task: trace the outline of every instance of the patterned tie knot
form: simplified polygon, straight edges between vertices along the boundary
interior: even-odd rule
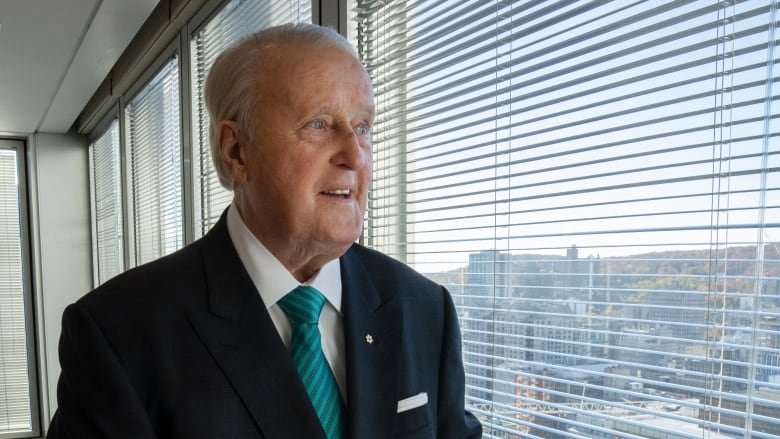
[[[325,302],[325,297],[317,290],[310,286],[299,286],[283,297],[278,303],[288,317],[292,325],[307,324],[318,324],[320,314]]]

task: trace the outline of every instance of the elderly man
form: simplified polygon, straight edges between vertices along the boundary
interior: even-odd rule
[[[52,420],[48,438],[174,439],[311,438],[477,438],[481,433],[479,422],[464,409],[464,381],[458,323],[448,292],[400,263],[354,243],[361,232],[372,165],[370,132],[374,117],[372,85],[353,48],[336,32],[311,25],[288,25],[259,32],[224,52],[214,64],[207,82],[206,97],[212,121],[212,151],[221,182],[235,191],[234,201],[208,235],[172,255],[124,273],[84,297],[65,311],[60,345],[61,375],[58,387],[59,408]]]

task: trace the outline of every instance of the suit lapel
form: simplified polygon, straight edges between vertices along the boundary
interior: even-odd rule
[[[202,252],[207,281],[209,312],[190,313],[190,322],[238,394],[266,438],[282,438],[299,437],[324,439],[324,433],[286,348],[281,340],[259,295],[230,241],[224,216],[202,241]]]
[[[343,293],[342,300],[342,312],[344,317],[348,394],[348,422],[351,439],[392,437],[398,397],[400,337],[401,331],[400,304],[391,297],[386,297],[376,287],[358,258],[353,251],[348,251],[341,259]]]

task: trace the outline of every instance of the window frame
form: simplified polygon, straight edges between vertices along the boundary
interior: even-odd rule
[[[185,113],[184,98],[182,88],[182,76],[183,66],[181,32],[177,32],[176,36],[137,79],[124,95],[120,96],[120,131],[121,157],[123,173],[122,178],[122,193],[124,200],[125,245],[126,259],[125,270],[139,265],[136,246],[136,234],[135,213],[133,204],[132,177],[129,167],[132,153],[126,119],[127,104],[133,100],[166,65],[175,56],[177,61],[179,88],[179,136],[180,146],[179,157],[181,169],[181,193],[182,221],[180,225],[182,232],[182,246],[189,242],[187,222],[185,215],[190,189],[188,181],[185,174],[189,157],[186,152],[184,128],[185,124],[184,120],[190,116]]]
[[[35,316],[36,311],[36,292],[33,287],[33,276],[30,221],[31,215],[30,209],[27,146],[29,140],[24,138],[0,136],[0,149],[15,149],[18,183],[17,190],[19,214],[20,247],[24,311],[24,323],[26,336],[26,344],[27,378],[29,394],[31,428],[30,432],[22,433],[0,433],[0,439],[7,439],[36,438],[41,436],[42,422],[42,409],[41,404],[43,387],[39,379],[40,367],[38,359],[43,355],[38,346],[38,329]],[[2,145],[8,141],[9,146]]]
[[[119,193],[120,212],[122,219],[122,250],[121,263],[124,271],[128,266],[127,236],[128,228],[126,210],[127,205],[125,189],[126,161],[124,157],[125,144],[123,140],[124,124],[118,101],[112,108],[101,120],[89,136],[87,144],[89,145],[88,157],[90,206],[90,215],[93,279],[93,288],[101,284],[99,277],[99,262],[97,222],[97,196],[95,188],[94,161],[94,143],[101,137],[106,134],[112,122],[116,121],[118,130],[119,143],[118,147]]]

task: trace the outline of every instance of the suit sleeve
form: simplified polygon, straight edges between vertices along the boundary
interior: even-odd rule
[[[439,375],[440,379],[438,400],[439,408],[437,416],[438,429],[438,438],[443,439],[475,439],[481,437],[482,427],[480,423],[473,414],[465,410],[465,376],[462,357],[461,336],[456,311],[449,292],[443,288],[444,302],[444,326]]]
[[[131,439],[152,439],[156,437],[150,421],[125,371],[110,344],[90,314],[77,303],[68,307],[63,316],[63,325],[59,348],[61,371],[57,391],[58,407],[48,431],[47,439],[90,439],[94,438]]]

